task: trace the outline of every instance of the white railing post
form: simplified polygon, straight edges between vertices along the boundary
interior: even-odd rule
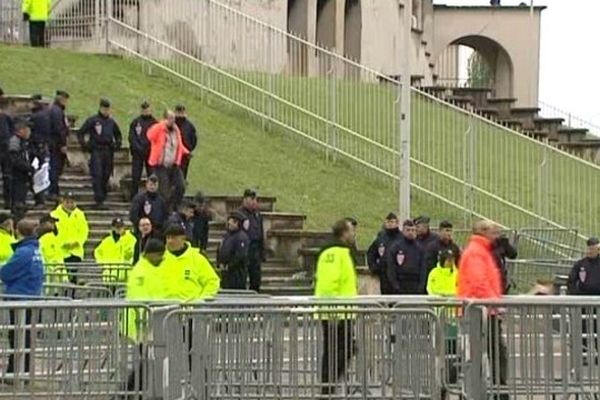
[[[105,29],[105,53],[109,54],[110,52],[111,27],[112,18],[114,17],[113,12],[113,0],[106,0],[105,14],[106,14],[104,19],[106,24]]]
[[[411,67],[410,56],[408,52],[411,47],[412,5],[412,0],[404,0],[403,22],[404,24],[403,41],[406,54],[402,55],[402,76],[400,110],[401,118],[400,135],[400,144],[399,149],[400,153],[399,178],[399,213],[402,220],[410,218],[411,214],[410,193],[411,189],[410,168],[411,111]]]

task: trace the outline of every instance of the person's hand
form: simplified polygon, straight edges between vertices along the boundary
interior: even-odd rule
[[[29,21],[30,17],[31,16],[27,13],[23,13],[23,21],[25,22]]]

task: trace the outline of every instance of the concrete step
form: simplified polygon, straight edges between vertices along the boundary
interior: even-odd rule
[[[588,129],[584,129],[566,128],[558,128],[558,137],[560,142],[579,142],[583,140],[589,132]]]
[[[315,247],[319,248],[325,245],[331,241],[331,235],[329,232],[315,231],[310,231],[295,229],[276,229],[267,231],[267,248],[271,256],[283,258],[291,262],[296,258],[300,249],[307,247]]]

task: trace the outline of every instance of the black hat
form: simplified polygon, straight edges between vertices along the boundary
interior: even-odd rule
[[[146,100],[144,100],[141,104],[141,106],[140,104],[141,109],[146,109],[150,107],[150,103]]]
[[[421,215],[414,219],[414,223],[417,224],[428,224],[430,223],[430,219],[429,217],[425,215]]]
[[[397,220],[398,218],[396,214],[392,212],[390,212],[386,217],[385,219],[388,220]]]
[[[50,214],[45,214],[39,219],[39,223],[40,225],[50,222],[54,223],[58,221],[58,219],[54,217]]]
[[[70,200],[75,200],[75,197],[74,193],[69,191],[70,192],[68,192],[64,195],[63,196],[63,200],[69,199]]]
[[[246,198],[250,197],[252,198],[256,198],[257,196],[257,194],[255,190],[253,189],[246,189],[243,194],[243,197]]]
[[[56,92],[56,96],[57,96],[63,97],[67,99],[71,96],[66,91],[62,90],[57,90]]]
[[[182,104],[178,104],[177,106],[176,104],[175,111],[178,112],[184,112],[186,111],[186,107]]]
[[[415,226],[415,222],[412,220],[408,219],[403,222],[403,227],[411,227]]]
[[[447,250],[443,250],[438,253],[438,257],[439,263],[443,266],[448,259],[452,259],[456,260],[456,256],[452,250],[450,249],[445,249]]]
[[[244,221],[246,218],[243,214],[237,211],[235,211],[229,214],[228,219],[232,219],[236,220],[240,222]]]
[[[156,238],[152,238],[150,239],[149,239],[144,248],[144,253],[164,253],[165,249],[165,246],[162,240]]]
[[[122,227],[125,225],[123,219],[119,217],[117,217],[112,220],[111,225],[113,227]]]
[[[100,100],[99,105],[102,108],[110,108],[111,104],[109,100],[104,98]]]
[[[159,179],[157,175],[153,174],[148,177],[148,181],[150,181],[154,183],[158,183],[159,181]]]
[[[171,224],[165,229],[164,234],[165,237],[180,236],[185,236],[186,234],[185,229],[179,224]]]
[[[0,224],[2,224],[8,220],[10,219],[14,219],[14,218],[11,214],[7,213],[0,213]]]
[[[442,220],[439,225],[439,229],[444,229],[453,228],[453,224],[447,220]]]
[[[598,238],[596,237],[590,237],[586,242],[587,246],[595,246],[599,244],[600,244],[600,242]]]

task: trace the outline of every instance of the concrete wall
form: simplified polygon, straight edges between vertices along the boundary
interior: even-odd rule
[[[534,106],[538,105],[540,33],[541,15],[542,8],[536,8],[531,16],[528,7],[458,7],[434,6],[434,37],[433,56],[436,60],[450,44],[463,44],[471,46],[482,53],[496,68],[496,96],[518,98],[517,106]]]

